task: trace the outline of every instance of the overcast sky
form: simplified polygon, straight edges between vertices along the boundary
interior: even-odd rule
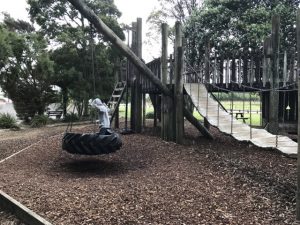
[[[145,34],[148,27],[146,23],[146,20],[150,13],[154,8],[154,7],[158,5],[157,0],[115,0],[115,4],[122,13],[122,17],[120,18],[119,22],[129,24],[134,21],[136,21],[137,16],[143,18],[143,34],[145,40]],[[28,6],[25,0],[1,0],[0,11],[8,12],[12,17],[25,20],[29,20],[26,9]],[[153,49],[150,50],[148,46],[144,45],[143,48],[143,57],[147,62],[153,56],[157,57],[159,50],[153,51]]]

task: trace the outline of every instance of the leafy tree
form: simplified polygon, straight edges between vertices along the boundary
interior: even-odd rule
[[[160,39],[161,29],[161,24],[164,23],[170,22],[175,24],[175,21],[180,21],[184,24],[193,12],[195,10],[200,8],[204,0],[158,0],[159,4],[159,7],[154,9],[147,18],[147,22],[150,26],[149,30],[146,34],[146,41],[150,46],[159,43]],[[174,27],[170,25],[170,33],[169,35],[171,39],[174,39]]]
[[[261,50],[263,39],[270,34],[271,26],[271,19],[274,14],[281,15],[281,48],[289,48],[296,45],[295,36],[295,28],[296,10],[300,2],[299,0],[237,0],[206,0],[201,8],[194,11],[187,21],[185,32],[189,49],[193,49],[189,53],[189,58],[192,63],[201,60],[205,45],[209,41],[212,47],[217,53],[226,57],[231,57],[237,54],[238,51],[242,51],[244,56],[253,54],[257,55],[261,54]]]
[[[3,90],[13,102],[19,117],[22,119],[28,120],[36,114],[43,114],[46,106],[54,100],[55,94],[51,88],[50,82],[53,71],[53,63],[50,59],[47,50],[47,42],[43,37],[35,32],[33,27],[27,22],[19,20],[15,20],[8,15],[5,15],[4,22],[0,24],[0,47],[1,51],[0,74],[0,85]]]
[[[87,107],[88,99],[96,95],[106,99],[111,93],[114,82],[113,70],[118,66],[115,63],[119,57],[119,52],[108,43],[102,35],[97,33],[93,28],[69,2],[65,0],[60,1],[50,0],[28,0],[30,7],[29,12],[31,17],[41,28],[41,32],[52,40],[53,45],[58,46],[52,52],[52,58],[55,63],[55,76],[54,83],[62,88],[64,108],[65,112],[69,96],[73,99],[80,116],[87,113]],[[113,3],[113,0],[91,0],[86,2],[95,12],[121,39],[125,38],[124,34],[117,21],[117,19],[121,14]]]

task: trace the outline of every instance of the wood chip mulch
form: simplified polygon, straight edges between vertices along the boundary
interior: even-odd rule
[[[183,146],[165,142],[158,137],[147,131],[144,135],[136,134],[122,136],[123,146],[121,150],[114,154],[90,157],[77,156],[69,155],[61,150],[61,135],[46,138],[26,151],[0,164],[0,188],[5,192],[52,223],[60,225],[67,224],[173,224],[214,224],[291,224],[295,220],[296,160],[285,157],[276,152],[260,149],[247,143],[240,143],[212,128],[216,140],[205,140],[194,128],[187,125],[186,134],[186,142]],[[88,130],[81,128],[81,132]]]

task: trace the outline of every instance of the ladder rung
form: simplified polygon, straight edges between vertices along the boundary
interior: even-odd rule
[[[115,88],[114,92],[115,91],[121,91],[125,88]]]
[[[121,96],[119,95],[112,95],[113,98],[119,98]]]

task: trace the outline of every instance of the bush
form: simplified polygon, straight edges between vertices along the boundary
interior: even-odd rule
[[[70,113],[66,114],[63,120],[63,122],[74,122],[79,120],[79,118],[77,114],[73,113],[69,114]]]
[[[19,128],[17,124],[17,122],[15,118],[9,114],[7,113],[0,113],[0,128],[4,129],[15,128]]]
[[[146,119],[154,119],[154,112],[148,112],[145,116]]]
[[[35,115],[31,121],[30,126],[33,127],[41,127],[46,125],[47,123],[48,125],[49,120],[48,116],[44,115]]]

